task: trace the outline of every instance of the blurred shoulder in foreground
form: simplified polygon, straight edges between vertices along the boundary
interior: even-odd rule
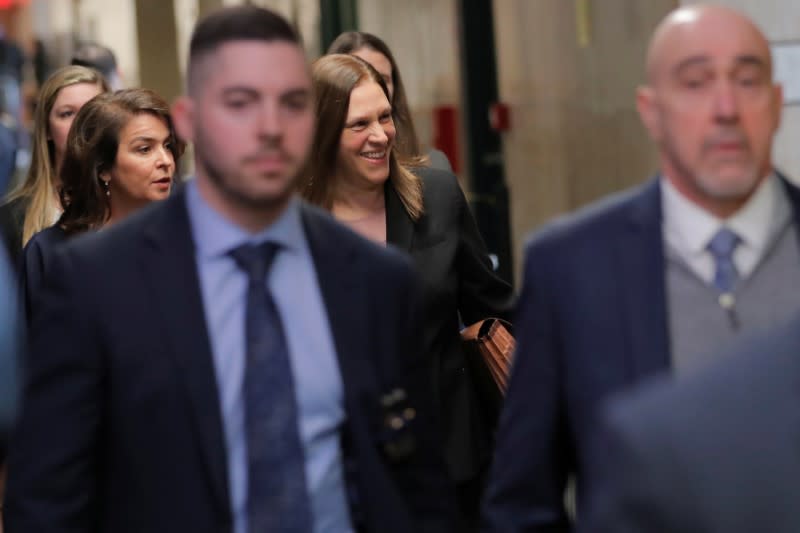
[[[790,322],[768,334],[751,338],[718,364],[691,378],[681,381],[662,381],[612,400],[607,409],[604,428],[595,441],[596,451],[608,458],[590,491],[587,520],[579,520],[582,532],[722,532],[729,533],[759,531],[786,533],[800,531],[800,452],[800,419],[797,408],[800,397],[800,360],[797,355],[800,344],[800,315],[796,315]]]

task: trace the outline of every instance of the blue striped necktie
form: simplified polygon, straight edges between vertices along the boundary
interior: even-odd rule
[[[298,415],[288,349],[279,312],[265,281],[272,262],[280,246],[270,242],[259,245],[243,245],[233,250],[230,254],[248,278],[245,320],[246,358],[243,387],[248,479],[247,503],[248,531],[252,533],[310,533],[313,527],[305,476],[305,460],[298,427]]]

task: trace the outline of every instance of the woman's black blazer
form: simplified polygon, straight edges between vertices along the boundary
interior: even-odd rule
[[[3,241],[7,248],[11,262],[17,269],[22,255],[22,235],[25,210],[27,210],[28,200],[18,198],[14,200],[0,205],[0,229]]]
[[[414,171],[422,179],[424,206],[424,214],[416,223],[410,218],[390,182],[386,186],[386,227],[388,243],[409,253],[423,281],[425,316],[424,337],[431,354],[432,385],[442,421],[445,454],[451,473],[456,481],[466,481],[475,476],[489,459],[491,434],[481,415],[472,381],[460,343],[460,324],[469,325],[483,318],[508,315],[513,295],[511,285],[495,275],[485,246],[456,177],[450,172],[429,168]]]
[[[68,240],[68,236],[60,226],[54,225],[34,235],[28,242],[23,251],[20,266],[20,288],[23,311],[27,324],[31,324],[34,304],[42,288],[46,273],[50,268],[56,249]]]

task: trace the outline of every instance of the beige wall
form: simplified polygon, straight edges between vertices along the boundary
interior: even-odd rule
[[[78,2],[71,0],[32,0],[33,18],[32,22],[34,35],[45,38],[51,58],[60,66],[68,62],[72,52],[72,39],[73,35],[80,39],[97,41],[109,47],[114,51],[119,67],[123,74],[126,84],[135,85],[139,84],[139,61],[137,45],[135,4],[132,0],[82,0]]]
[[[432,143],[432,109],[439,105],[460,105],[460,77],[458,46],[458,33],[455,0],[407,0],[400,2],[393,0],[361,0],[358,5],[359,25],[361,30],[375,34],[386,42],[392,51],[402,76],[418,133],[424,145]]]
[[[112,49],[115,54],[126,84],[136,86],[140,81],[140,71],[136,27],[136,12],[134,3],[129,0],[82,0],[78,4],[78,34],[81,38],[97,41]]]
[[[45,44],[52,59],[62,63],[68,61],[71,50],[71,34],[76,23],[75,11],[71,0],[31,0],[30,7],[32,15],[32,31],[34,35],[42,39]]]
[[[316,57],[319,52],[319,0],[250,0],[250,3],[272,9],[282,14],[294,23],[300,31],[303,37],[305,47],[310,57]],[[239,0],[226,0],[226,3],[243,3]]]
[[[800,3],[796,0],[718,0],[718,3],[730,6],[740,10],[754,19],[771,41],[795,41],[800,43]],[[800,183],[800,104],[785,106],[782,121],[782,125],[776,140],[774,152],[776,166],[784,171],[796,182]],[[701,2],[683,0],[681,4],[695,4]]]
[[[33,34],[50,37],[54,46],[53,55],[57,61],[63,62],[69,60],[70,37],[73,33],[83,39],[95,40],[111,48],[115,53],[127,85],[136,86],[141,82],[141,61],[147,63],[160,61],[159,54],[151,54],[145,58],[139,58],[140,45],[137,35],[137,6],[140,12],[157,12],[167,7],[168,0],[41,0],[32,0]],[[175,16],[175,31],[151,32],[157,20],[145,21],[143,34],[151,41],[147,45],[161,50],[176,51],[180,71],[185,71],[185,63],[191,31],[201,8],[244,3],[244,0],[172,0]],[[318,2],[314,0],[250,0],[255,4],[271,7],[295,21],[306,39],[306,44],[314,51],[318,45]],[[169,81],[170,93],[175,82]]]
[[[634,88],[642,81],[645,48],[650,34],[657,23],[676,3],[672,0],[603,0],[601,10],[596,2],[586,2],[592,9],[587,18],[581,19],[576,7],[581,0],[495,0],[495,25],[501,98],[511,105],[513,127],[504,137],[506,172],[511,194],[511,223],[517,261],[521,259],[521,251],[526,235],[554,216],[571,210],[609,193],[643,181],[656,170],[655,153],[635,113]],[[582,35],[578,30],[581,20],[589,31]]]
[[[136,27],[139,62],[139,85],[153,90],[169,102],[173,101],[181,94],[183,84],[178,57],[176,11],[173,3],[150,0],[135,2]]]

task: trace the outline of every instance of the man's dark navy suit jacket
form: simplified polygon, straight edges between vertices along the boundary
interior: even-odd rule
[[[565,510],[564,491],[571,474],[577,479],[577,509],[579,520],[591,465],[605,460],[589,447],[598,419],[598,408],[613,394],[669,369],[671,357],[666,295],[660,183],[656,178],[643,185],[609,198],[555,222],[536,234],[527,245],[523,285],[514,323],[518,344],[516,359],[499,428],[494,463],[484,504],[483,531],[500,533],[569,531],[571,527]],[[782,178],[792,207],[795,226],[800,228],[800,191]]]
[[[216,533],[231,531],[227,462],[219,402],[184,195],[178,194],[108,229],[70,241],[55,254],[32,322],[32,344],[22,414],[11,445],[4,517],[7,531],[75,532],[79,531]],[[449,531],[453,505],[431,411],[424,352],[417,346],[416,280],[406,258],[365,241],[315,209],[303,205],[302,216],[331,327],[345,390],[346,421],[342,430],[346,478],[352,516],[360,532]],[[385,450],[395,436],[387,431],[380,398],[395,388],[404,389],[417,415],[411,430],[415,446],[412,454],[394,460]]]

